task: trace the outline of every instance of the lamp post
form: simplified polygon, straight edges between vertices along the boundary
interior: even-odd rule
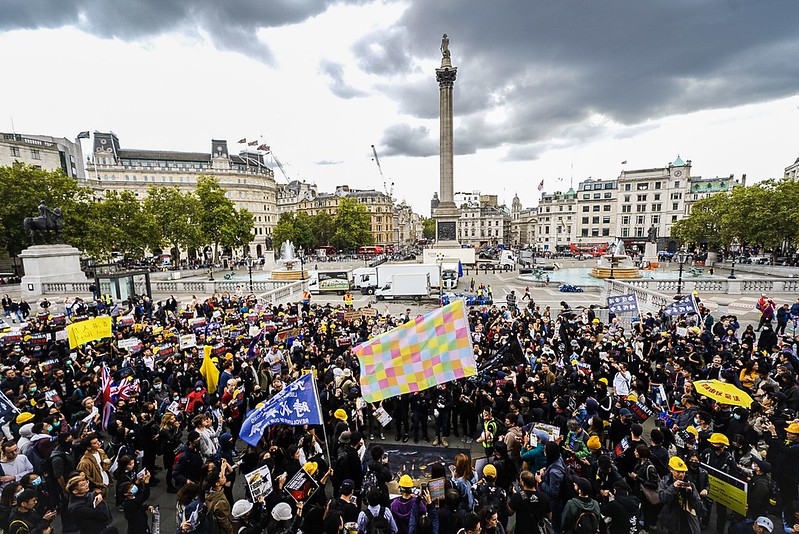
[[[729,273],[728,279],[736,279],[735,272],[735,257],[733,254],[732,258],[732,262],[730,274]]]
[[[678,289],[677,294],[673,299],[678,300],[682,299],[681,291],[682,289],[682,278],[684,265],[693,258],[693,255],[683,250],[679,250],[675,255],[676,258],[679,265],[678,280]]]
[[[249,292],[252,293],[253,291],[253,283],[252,274],[253,260],[252,258],[248,256],[247,261],[249,280]]]

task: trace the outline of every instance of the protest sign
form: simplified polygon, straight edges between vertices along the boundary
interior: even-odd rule
[[[725,473],[702,462],[701,466],[707,470],[709,483],[708,497],[719,504],[724,506],[743,516],[747,514],[747,498],[748,484],[743,481]]]
[[[105,316],[101,316],[75,324],[75,323],[66,326],[68,334],[70,348],[75,348],[89,342],[104,338],[111,337],[112,333],[111,328],[111,317]]]
[[[384,408],[380,407],[374,412],[374,415],[380,423],[382,427],[386,427],[392,422],[392,418]]]
[[[315,492],[319,486],[315,479],[309,475],[305,469],[301,469],[285,484],[284,488],[297,503],[307,501]]]
[[[430,495],[431,499],[435,501],[444,499],[445,489],[445,480],[442,476],[442,478],[431,479],[428,483],[428,488]]]
[[[539,422],[535,422],[531,424],[533,429],[541,431],[545,433],[549,436],[551,440],[560,437],[560,431],[559,427]]]
[[[273,490],[271,476],[268,466],[264,465],[249,473],[245,474],[245,479],[250,489],[253,500],[257,500],[260,497],[267,497]]]
[[[196,346],[196,335],[194,334],[181,335],[179,339],[179,344],[180,350],[185,350]]]
[[[642,423],[654,415],[654,411],[643,403],[639,401],[637,402],[632,402],[628,404],[628,408],[637,422]]]

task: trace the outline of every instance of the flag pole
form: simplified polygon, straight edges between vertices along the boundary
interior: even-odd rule
[[[310,372],[315,393],[315,398],[318,411],[320,415],[320,421],[323,432],[325,447],[328,459],[328,464],[329,468],[332,468],[332,458],[330,454],[329,446],[329,442],[326,430],[326,423],[323,411],[322,410],[319,397],[319,392],[317,384],[316,377],[312,369]]]

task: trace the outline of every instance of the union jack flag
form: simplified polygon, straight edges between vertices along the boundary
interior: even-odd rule
[[[139,381],[126,377],[118,382],[113,380],[109,369],[104,363],[102,369],[100,394],[96,402],[102,403],[102,429],[106,430],[111,416],[115,410],[115,404],[119,399],[126,400],[134,394],[140,391]]]

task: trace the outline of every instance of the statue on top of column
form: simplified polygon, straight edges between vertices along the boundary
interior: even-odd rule
[[[440,49],[441,49],[442,54],[443,58],[450,58],[449,43],[449,39],[447,35],[448,34],[443,34],[441,45]]]

